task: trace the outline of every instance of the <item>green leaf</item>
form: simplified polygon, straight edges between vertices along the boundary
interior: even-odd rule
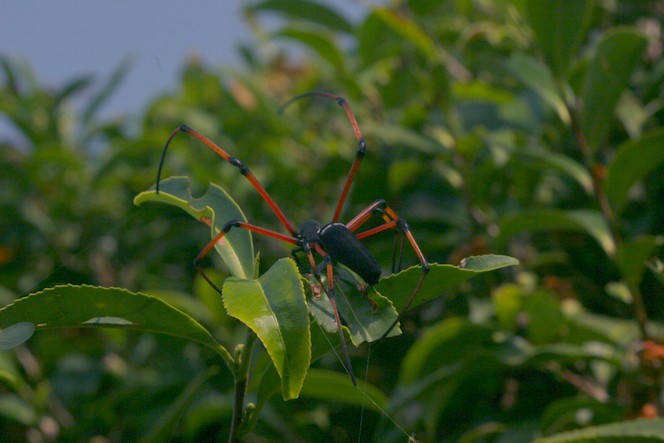
[[[486,255],[469,257],[463,261],[461,267],[434,263],[429,265],[430,269],[423,283],[419,293],[412,303],[410,309],[440,296],[473,277],[483,273],[519,264],[517,259],[511,257],[498,255]],[[414,266],[400,272],[381,279],[375,287],[376,291],[390,299],[397,311],[401,312],[406,302],[411,295],[422,273],[422,267]]]
[[[499,238],[504,240],[517,234],[529,231],[564,231],[583,232],[594,238],[610,257],[615,253],[615,246],[608,226],[604,218],[599,212],[588,210],[574,210],[568,211],[557,209],[535,209],[507,215],[501,220]]]
[[[189,381],[186,387],[176,398],[171,400],[164,414],[154,423],[146,434],[141,439],[142,442],[150,442],[169,441],[176,431],[178,426],[182,423],[183,412],[191,402],[194,396],[209,379],[216,375],[218,371],[216,367],[212,367],[199,373]]]
[[[589,196],[592,192],[592,179],[587,169],[582,165],[568,156],[549,151],[530,149],[518,152],[518,161],[522,161],[525,166],[538,168],[544,171],[548,169],[557,170],[567,175],[578,183]]]
[[[231,277],[225,280],[222,291],[224,304],[229,314],[243,322],[254,331],[265,347],[281,379],[282,395],[285,400],[297,398],[305,378],[311,359],[311,340],[308,314],[304,290],[296,264],[291,258],[285,258],[278,261],[264,274],[258,280],[248,280]]]
[[[617,263],[624,277],[633,287],[637,287],[641,280],[644,271],[647,265],[647,261],[664,242],[664,237],[660,236],[643,236],[632,240],[626,241],[619,246],[616,256]]]
[[[357,346],[364,342],[371,342],[380,339],[397,318],[398,314],[390,300],[382,296],[373,288],[367,288],[361,292],[358,282],[358,277],[342,266],[338,264],[335,268],[335,295],[340,316],[346,325],[344,328],[348,333],[353,344]],[[309,310],[314,318],[325,331],[333,334],[337,334],[337,327],[332,307],[325,291],[321,290],[315,279],[309,283],[313,294],[308,303]],[[389,337],[398,335],[402,332],[396,326],[390,333]],[[323,284],[327,284],[327,280],[322,276]]]
[[[184,210],[196,219],[211,226],[211,236],[213,237],[218,234],[225,223],[232,220],[246,221],[246,218],[240,208],[222,188],[214,184],[210,184],[206,193],[198,199],[192,196],[189,179],[185,177],[172,177],[161,181],[159,194],[152,188],[137,195],[134,200],[135,205],[140,205],[146,202],[159,202],[178,207]],[[252,278],[256,275],[253,245],[250,231],[243,229],[231,229],[220,244],[216,244],[215,248],[233,276],[240,278]]]
[[[12,349],[28,340],[33,334],[35,330],[35,326],[34,323],[28,322],[20,322],[0,330],[0,350],[5,350]]]
[[[588,70],[581,95],[583,106],[580,118],[581,127],[590,148],[593,152],[603,141],[611,128],[616,105],[622,93],[628,85],[633,72],[641,60],[641,56],[647,44],[647,38],[632,28],[616,28],[608,31],[602,36]]]
[[[332,40],[332,35],[327,33],[323,33],[319,30],[306,30],[290,27],[282,30],[275,34],[275,36],[289,38],[297,41],[307,46],[336,69],[340,71],[345,71],[345,58],[343,54]]]
[[[402,38],[412,43],[427,59],[431,60],[436,58],[437,51],[435,42],[428,33],[423,30],[417,23],[411,20],[406,16],[398,13],[393,9],[385,7],[377,7],[373,9],[373,14],[380,19],[398,35]]]
[[[400,375],[400,384],[406,385],[419,382],[431,374],[435,374],[442,369],[444,373],[450,370],[455,371],[454,367],[465,360],[468,356],[475,355],[487,344],[491,342],[492,330],[484,325],[475,324],[464,318],[452,317],[440,321],[431,327],[427,328],[410,349],[403,360]]]
[[[64,285],[43,290],[20,299],[0,310],[0,329],[22,322],[29,322],[35,324],[37,330],[61,328],[86,327],[90,328],[103,327],[125,328],[168,335],[193,341],[209,347],[222,356],[227,362],[231,360],[230,353],[215,340],[210,333],[191,317],[154,297],[140,293],[133,293],[124,289],[96,287],[84,285],[80,286]]]
[[[445,150],[443,146],[430,138],[422,135],[420,132],[397,125],[391,124],[379,124],[367,123],[363,128],[364,134],[378,139],[386,144],[395,145],[411,148],[426,154],[439,154]]]
[[[268,11],[277,12],[295,18],[305,19],[307,22],[322,25],[333,31],[339,31],[347,33],[353,32],[353,26],[342,15],[338,14],[335,10],[324,5],[306,0],[266,0],[249,7],[251,11]]]
[[[564,124],[569,125],[571,121],[570,115],[555,78],[547,67],[530,56],[520,52],[516,52],[510,58],[507,63],[507,67],[519,80],[538,94],[546,104],[548,104],[558,115]]]
[[[311,368],[308,373],[303,386],[301,395],[305,397],[314,398],[327,402],[335,402],[358,406],[362,406],[380,413],[382,413],[387,407],[389,399],[384,393],[374,386],[360,381],[357,387],[353,385],[350,378],[345,374],[327,370]]]
[[[526,329],[529,340],[535,344],[540,344],[549,343],[555,340],[559,335],[564,322],[563,316],[558,302],[554,295],[545,291],[541,291],[536,293],[527,295],[523,300],[523,311],[527,317],[527,322]]]
[[[624,411],[619,405],[614,402],[601,402],[594,399],[578,396],[580,397],[567,397],[556,400],[549,404],[540,419],[540,428],[547,434],[551,434],[557,430],[569,429],[581,425],[599,424],[608,423],[620,420],[624,417]]]
[[[628,421],[593,427],[557,434],[550,436],[537,439],[534,443],[590,443],[598,442],[635,443],[664,442],[664,419],[659,418],[652,419]]]
[[[589,0],[527,0],[525,4],[528,18],[544,57],[554,74],[559,78],[563,77],[567,70],[570,61],[576,54],[590,21],[593,3]]]
[[[642,136],[638,139],[629,141],[621,145],[617,150],[613,159],[609,164],[604,183],[606,195],[615,212],[619,213],[624,207],[632,187],[639,182],[643,180],[664,162],[664,129],[658,129]]]
[[[27,426],[34,426],[38,424],[39,418],[38,413],[33,405],[32,405],[26,400],[13,393],[0,393],[0,415],[5,419],[10,419]]]

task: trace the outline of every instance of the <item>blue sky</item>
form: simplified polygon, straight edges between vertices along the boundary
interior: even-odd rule
[[[132,56],[134,63],[128,77],[108,104],[104,113],[140,113],[153,95],[176,84],[178,72],[188,55],[195,54],[212,66],[232,65],[241,66],[236,48],[240,42],[252,42],[252,34],[242,19],[241,8],[245,2],[224,0],[198,0],[191,2],[172,2],[161,0],[134,0],[96,1],[70,0],[50,1],[10,0],[4,4],[0,16],[0,53],[27,61],[43,85],[58,86],[80,74],[95,74],[106,79],[125,57]],[[356,16],[362,9],[354,0],[334,2],[345,12]]]
[[[134,57],[134,63],[128,77],[108,105],[107,112],[139,112],[149,98],[159,91],[175,84],[179,69],[189,53],[195,53],[214,65],[225,63],[238,63],[235,49],[240,41],[251,41],[251,34],[241,19],[239,2],[205,0],[188,3],[153,0],[81,1],[9,1],[4,7],[0,20],[0,51],[5,55],[22,58],[28,62],[42,83],[53,86],[62,84],[76,75],[93,73],[106,78],[126,56]]]

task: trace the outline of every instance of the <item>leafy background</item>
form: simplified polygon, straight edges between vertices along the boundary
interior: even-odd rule
[[[30,292],[62,283],[113,286],[147,292],[192,315],[230,349],[244,339],[244,329],[226,315],[218,297],[196,274],[191,262],[209,238],[209,229],[175,209],[159,205],[132,206],[133,197],[153,185],[160,149],[171,131],[183,122],[206,134],[249,164],[292,220],[328,219],[357,146],[346,118],[332,102],[304,101],[278,115],[278,106],[295,94],[312,90],[337,92],[348,99],[368,140],[369,150],[345,213],[351,215],[382,196],[406,218],[430,261],[457,264],[465,256],[493,253],[516,256],[523,266],[481,276],[414,311],[405,322],[402,336],[352,350],[353,362],[376,388],[373,405],[351,389],[332,351],[318,357],[300,399],[286,402],[274,395],[264,406],[248,439],[255,441],[404,441],[411,432],[424,441],[527,441],[578,428],[587,430],[550,441],[590,441],[592,434],[624,439],[644,432],[657,442],[662,421],[596,426],[660,414],[664,328],[662,233],[664,226],[662,1],[400,1],[369,8],[356,24],[319,2],[266,1],[247,4],[244,12],[260,43],[240,49],[245,68],[219,68],[191,60],[182,69],[180,86],[149,103],[140,118],[103,119],[100,110],[132,67],[124,64],[101,81],[83,75],[58,88],[44,88],[25,64],[3,57],[0,112],[21,135],[20,141],[0,140],[0,296],[3,306]],[[230,421],[232,380],[214,352],[186,340],[116,329],[63,329],[37,333],[24,347],[0,354],[0,427],[6,440],[120,440],[191,441],[226,438]],[[278,222],[248,183],[210,151],[184,136],[171,146],[165,168],[168,175],[188,175],[201,194],[212,180],[231,193],[251,222],[278,229]],[[255,237],[262,271],[289,252],[280,242]],[[390,263],[392,239],[376,238],[369,245],[382,263]],[[284,25],[266,30],[259,19],[268,13],[280,15]],[[221,282],[227,271],[212,258],[205,266]],[[255,367],[267,364],[264,350],[255,348]]]

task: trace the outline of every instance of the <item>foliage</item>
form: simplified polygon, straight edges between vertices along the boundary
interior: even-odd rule
[[[664,299],[662,254],[664,113],[661,2],[537,1],[401,1],[371,8],[355,23],[320,2],[254,1],[245,11],[260,43],[242,49],[246,70],[215,70],[193,59],[183,68],[180,88],[155,99],[140,117],[106,120],[99,112],[129,68],[124,64],[99,87],[90,77],[80,77],[55,90],[46,90],[22,63],[3,58],[0,110],[17,135],[0,140],[0,293],[6,312],[40,298],[14,299],[59,284],[125,287],[91,295],[87,306],[72,292],[63,312],[36,306],[32,315],[74,316],[89,327],[38,332],[26,344],[0,355],[0,425],[6,439],[23,440],[29,435],[79,441],[100,435],[120,440],[190,441],[228,437],[234,399],[231,373],[251,364],[244,417],[256,436],[279,440],[344,441],[404,441],[410,433],[425,441],[590,441],[594,438],[635,439],[650,431],[656,441],[661,419],[643,425],[628,418],[657,416],[661,410]],[[430,261],[458,265],[463,257],[501,253],[519,258],[521,265],[449,285],[441,275],[429,281],[445,285],[445,295],[417,307],[402,323],[402,335],[352,349],[354,368],[366,368],[367,398],[342,373],[323,331],[311,327],[311,367],[297,400],[284,402],[271,355],[226,313],[217,294],[198,277],[191,263],[215,228],[197,223],[177,208],[150,204],[132,207],[132,198],[153,185],[160,148],[173,129],[186,122],[246,162],[292,220],[328,220],[357,147],[344,114],[326,101],[302,101],[280,115],[275,111],[288,97],[310,90],[332,91],[346,96],[367,139],[368,151],[343,217],[351,217],[377,198],[386,198],[407,221]],[[203,195],[212,181],[233,196],[248,221],[277,230],[278,222],[250,185],[212,152],[183,136],[172,144],[165,166],[166,173],[191,176],[193,195]],[[181,338],[188,331],[165,324],[169,316],[154,318],[157,325],[130,332],[117,321],[127,315],[91,313],[97,298],[140,296],[189,323],[197,344]],[[261,252],[257,275],[266,276],[289,252],[278,242],[255,236],[255,249]],[[409,278],[408,273],[379,282],[378,292],[397,300]],[[368,242],[381,263],[390,263],[393,242],[381,236]],[[216,283],[235,272],[214,256],[203,264]],[[0,343],[22,341],[32,330],[4,328]],[[278,16],[280,25],[270,31],[259,25],[266,16]],[[239,268],[256,266],[244,257]],[[279,49],[264,56],[263,45]]]

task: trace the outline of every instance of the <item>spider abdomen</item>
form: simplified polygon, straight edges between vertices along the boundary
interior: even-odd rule
[[[381,275],[381,267],[377,261],[363,243],[355,237],[352,231],[342,223],[331,223],[322,227],[319,234],[321,244],[330,257],[346,266],[357,274],[370,285],[375,285],[378,281]]]

